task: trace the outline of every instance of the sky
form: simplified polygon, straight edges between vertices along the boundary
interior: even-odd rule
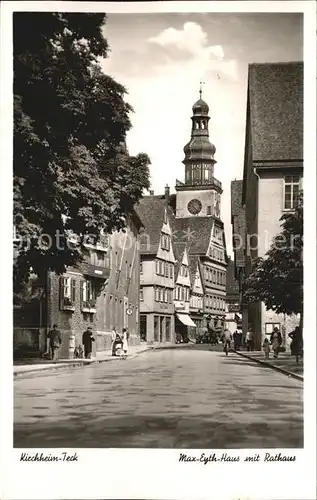
[[[221,215],[225,228],[228,255],[232,254],[231,233],[230,181],[243,177],[243,166],[245,131],[248,63],[295,61],[302,60],[303,31],[301,14],[247,13],[156,13],[150,14],[109,14],[104,30],[110,49],[108,58],[102,61],[103,70],[125,86],[128,92],[126,99],[135,111],[131,115],[132,129],[126,138],[130,154],[147,153],[151,160],[151,187],[155,194],[163,193],[166,184],[175,192],[175,179],[184,180],[183,147],[190,140],[192,106],[199,97],[200,80],[205,82],[203,86],[203,99],[208,103],[210,110],[209,135],[211,141],[216,147],[214,176],[222,182],[223,189]]]

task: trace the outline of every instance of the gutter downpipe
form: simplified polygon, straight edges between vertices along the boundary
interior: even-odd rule
[[[253,171],[258,180],[257,195],[257,201],[256,199],[257,205],[257,216],[258,218],[259,199],[259,187],[260,177],[258,173],[257,172],[256,167],[253,167]],[[260,339],[259,346],[261,350],[262,340],[262,302],[260,302]],[[257,233],[257,238],[259,235]],[[258,232],[258,227],[257,228],[257,232]],[[258,226],[258,224],[256,225]],[[257,239],[258,242],[258,238]]]

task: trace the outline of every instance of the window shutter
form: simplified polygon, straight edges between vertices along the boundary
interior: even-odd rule
[[[80,300],[81,306],[84,300],[84,298],[83,294],[84,296],[83,290],[84,292],[84,282],[82,279],[80,282]]]
[[[71,280],[71,300],[74,305],[76,298],[76,281],[73,277]]]
[[[59,279],[59,294],[60,308],[63,308],[64,294],[64,279],[65,278],[61,277]]]

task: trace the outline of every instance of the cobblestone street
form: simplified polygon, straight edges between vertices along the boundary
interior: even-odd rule
[[[226,358],[223,353],[194,348],[153,351],[145,353],[131,359],[91,365],[61,373],[41,374],[28,378],[15,380],[15,404],[14,447],[142,447],[179,448],[283,448],[303,446],[303,430],[302,383],[240,357],[232,353]]]

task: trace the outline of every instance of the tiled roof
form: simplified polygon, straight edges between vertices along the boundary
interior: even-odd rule
[[[164,218],[164,213],[166,204],[164,196],[156,196],[152,195],[150,196],[146,196],[142,198],[135,208],[136,212],[140,218],[144,226],[144,232],[140,234],[140,248],[141,254],[156,254],[159,248],[160,236]],[[168,217],[173,214],[171,207],[168,207]]]
[[[234,273],[234,262],[229,258],[228,260],[226,276],[226,295],[228,299],[233,298],[239,299],[239,286],[238,282],[235,278]]]
[[[173,237],[173,241],[188,242],[188,251],[190,255],[206,255],[208,248],[212,229],[214,221],[212,217],[200,217],[178,218],[172,218]]]
[[[249,64],[248,93],[250,117],[250,128],[252,144],[252,155],[253,161],[283,160],[303,160],[303,62],[287,62],[281,63]]]
[[[231,182],[231,218],[233,237],[233,246],[235,258],[235,263],[236,267],[244,267],[244,247],[246,226],[245,215],[245,210],[242,204],[242,196],[243,180],[236,180]]]

